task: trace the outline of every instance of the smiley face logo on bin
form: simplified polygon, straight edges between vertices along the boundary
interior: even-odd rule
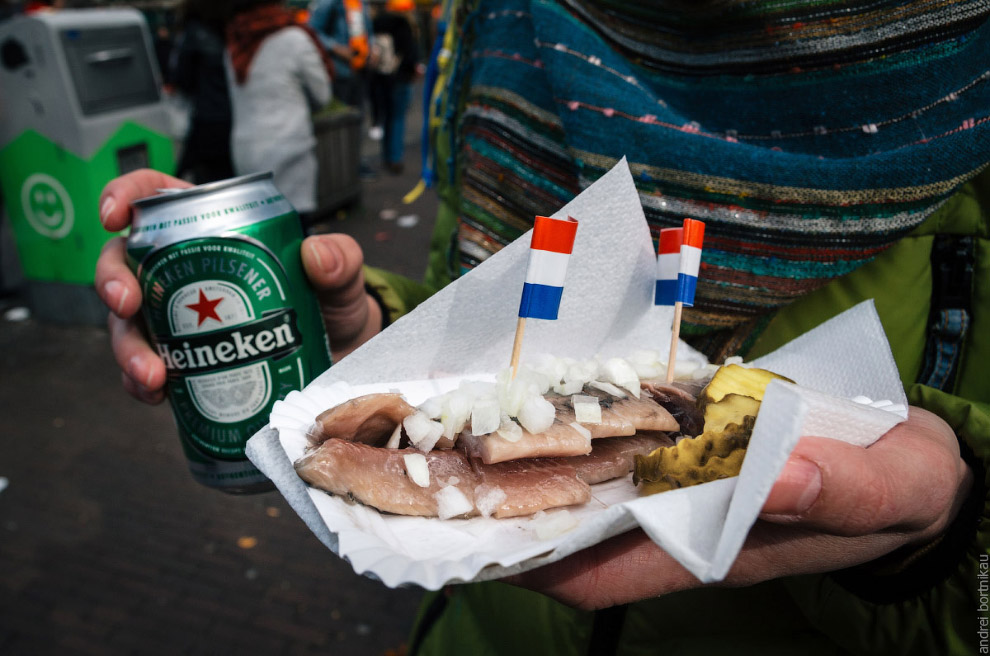
[[[52,176],[40,172],[28,177],[22,186],[21,193],[22,210],[29,224],[40,234],[53,239],[61,239],[71,231],[74,220],[74,207],[64,186]]]

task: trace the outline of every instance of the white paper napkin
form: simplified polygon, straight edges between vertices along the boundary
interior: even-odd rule
[[[387,515],[307,487],[296,475],[290,462],[303,453],[306,432],[318,412],[362,393],[400,389],[414,403],[451,388],[463,379],[488,379],[508,362],[530,241],[527,233],[340,362],[302,391],[292,393],[272,411],[271,425],[248,441],[247,455],[275,484],[319,539],[361,573],[376,577],[389,586],[413,584],[434,590],[448,583],[496,578],[552,562],[638,525],[704,583],[721,580],[727,574],[785,461],[801,435],[833,437],[866,447],[906,416],[906,402],[890,350],[872,302],[857,306],[755,363],[794,379],[798,385],[775,381],[769,385],[739,477],[640,498],[629,477],[594,486],[592,502],[567,510],[575,527],[547,540],[537,536],[539,522],[525,518],[501,520],[485,518],[445,520]],[[572,216],[580,220],[557,322],[528,321],[522,358],[545,352],[563,356],[626,355],[643,348],[664,349],[669,342],[671,310],[653,307],[655,256],[635,186],[624,160],[554,216]],[[850,399],[863,396],[892,401],[894,411],[879,409]],[[679,358],[703,360],[684,343],[679,345]]]

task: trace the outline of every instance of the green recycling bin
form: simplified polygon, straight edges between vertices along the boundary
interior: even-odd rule
[[[160,92],[161,82],[146,21],[139,11],[127,8],[68,10],[17,17],[0,22],[0,187],[23,272],[28,303],[37,318],[68,323],[104,323],[107,314],[92,288],[96,261],[110,235],[103,230],[98,217],[98,197],[103,186],[114,177],[144,166],[170,173],[174,170],[174,150],[167,113]]]

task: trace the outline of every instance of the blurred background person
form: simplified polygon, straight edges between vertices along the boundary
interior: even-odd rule
[[[166,82],[188,100],[190,116],[182,154],[177,169],[177,176],[198,184],[229,178],[234,176],[230,145],[232,117],[227,78],[224,69],[224,33],[230,11],[229,0],[185,0],[179,8],[178,17],[179,33],[169,60]]]
[[[334,74],[333,89],[334,97],[363,112],[364,98],[367,92],[366,80],[372,30],[370,14],[364,0],[313,0],[310,6],[309,24],[319,36],[320,41],[334,62]]]
[[[319,36],[321,42],[334,64],[333,96],[359,113],[363,125],[365,113],[366,98],[369,92],[368,69],[372,55],[371,51],[372,25],[368,6],[365,0],[312,0],[309,6],[309,24]],[[364,161],[359,161],[359,169],[362,179],[370,180],[376,177],[375,169]]]
[[[382,150],[383,167],[392,174],[401,174],[403,170],[405,120],[412,92],[412,83],[416,74],[419,54],[411,23],[411,13],[414,9],[413,0],[388,0],[383,5],[377,4],[373,20],[373,32],[374,54],[371,79],[371,90],[372,116],[376,118],[375,125],[380,125],[383,131]]]
[[[170,60],[171,54],[174,44],[174,37],[172,29],[166,23],[162,23],[154,28],[153,43],[156,61],[162,74],[163,80],[163,85],[167,88],[171,85],[170,74]]]
[[[233,116],[231,145],[235,174],[240,175],[269,170],[274,172],[275,184],[302,215],[316,210],[318,164],[312,114],[327,104],[331,97],[330,83],[333,66],[313,30],[297,21],[297,14],[275,0],[234,0],[233,15],[227,30],[227,68]]]

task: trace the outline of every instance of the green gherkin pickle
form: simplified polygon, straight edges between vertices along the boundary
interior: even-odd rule
[[[199,186],[134,202],[134,220],[127,246],[128,259],[142,286],[144,319],[155,349],[169,371],[166,386],[179,434],[193,477],[202,484],[231,493],[250,493],[272,489],[272,483],[244,456],[245,441],[267,424],[272,405],[292,391],[300,389],[331,365],[329,345],[317,302],[301,268],[300,249],[303,233],[298,213],[275,187],[269,172]]]
[[[734,365],[721,366],[698,398],[698,404],[704,411],[704,427],[701,435],[682,438],[675,446],[659,448],[647,455],[634,457],[633,483],[640,486],[641,494],[648,495],[736,476],[740,473],[765,390],[771,380],[777,379],[794,382],[787,378],[764,369]]]
[[[634,456],[634,484],[642,486],[640,490],[643,496],[735,476],[739,474],[756,418],[747,415],[739,424],[734,423],[726,425],[718,432],[705,432],[701,435],[682,439],[674,446],[660,448],[646,456]]]

